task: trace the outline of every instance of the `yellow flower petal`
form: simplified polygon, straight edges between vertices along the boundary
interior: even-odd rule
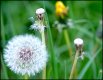
[[[56,8],[56,15],[61,17],[67,14],[67,7],[61,2],[63,1],[57,1],[55,6]]]

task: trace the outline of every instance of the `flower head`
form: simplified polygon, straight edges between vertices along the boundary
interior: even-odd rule
[[[47,57],[48,57],[46,49],[44,44],[42,44],[42,43],[37,37],[30,35],[20,35],[18,36],[17,36],[11,39],[8,43],[5,49],[4,50],[4,59],[8,67],[10,67],[10,69],[16,73],[24,75],[26,74],[31,75],[35,75],[35,73],[37,73],[44,68],[47,61]]]
[[[62,17],[60,18],[64,18],[64,15],[66,15],[68,10],[66,6],[64,5],[62,1],[57,1],[55,7],[56,5],[56,15]]]

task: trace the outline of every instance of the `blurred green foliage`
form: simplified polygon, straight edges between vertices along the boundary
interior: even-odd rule
[[[3,50],[9,39],[16,35],[26,34],[27,33],[32,34],[37,36],[39,35],[37,31],[30,30],[30,25],[32,24],[29,19],[30,17],[35,16],[35,10],[38,8],[42,7],[46,9],[46,13],[48,13],[45,15],[47,23],[48,23],[47,28],[45,34],[46,34],[47,48],[49,50],[48,53],[50,56],[49,60],[47,64],[47,78],[49,79],[54,78],[54,74],[53,70],[55,68],[56,77],[60,79],[69,78],[70,73],[72,65],[70,58],[68,54],[68,50],[64,37],[63,32],[61,33],[59,33],[57,29],[54,26],[53,28],[54,21],[58,20],[57,19],[55,13],[55,5],[56,1],[1,1],[1,48],[0,52],[1,58],[1,79],[19,79],[24,78],[20,75],[18,75],[13,72],[8,68],[4,62],[2,55],[3,55]],[[102,1],[63,1],[67,7],[69,7],[68,15],[70,19],[77,20],[81,20],[85,19],[87,21],[86,22],[74,25],[73,28],[67,28],[70,39],[71,45],[70,47],[73,49],[73,53],[72,57],[74,58],[75,52],[75,47],[73,43],[73,40],[78,37],[82,38],[84,41],[84,47],[85,57],[83,61],[79,60],[78,63],[76,70],[77,68],[77,78],[90,79],[99,79],[103,78],[101,76],[102,72],[99,71],[102,69],[102,39],[98,37],[97,32],[97,31],[101,26],[100,27],[100,22],[102,18]],[[31,76],[30,79],[37,79],[41,78],[42,72],[41,70],[41,72],[35,75],[36,76]],[[50,60],[54,60],[55,63],[54,68],[52,68],[52,61]],[[53,52],[55,58],[51,59],[52,54]],[[93,57],[94,56],[96,57],[93,59],[92,60]],[[50,27],[48,30],[48,26]],[[94,54],[98,54],[98,55],[95,56],[96,55]]]

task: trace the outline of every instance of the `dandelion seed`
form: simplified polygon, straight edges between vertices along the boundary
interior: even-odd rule
[[[47,57],[48,57],[46,49],[44,44],[42,44],[42,43],[37,37],[30,35],[26,34],[28,35],[20,35],[13,38],[9,41],[5,49],[4,50],[4,59],[7,65],[10,69],[16,73],[24,75],[26,74],[30,76],[31,75],[35,75],[35,73],[37,73],[44,68],[47,61]]]

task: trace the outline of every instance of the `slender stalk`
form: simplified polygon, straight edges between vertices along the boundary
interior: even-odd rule
[[[24,75],[24,79],[28,79],[29,76],[26,74]]]
[[[5,31],[3,19],[2,10],[1,11],[1,39],[2,43],[1,41],[2,45],[2,48],[4,48],[6,40],[5,37]],[[1,64],[3,71],[4,76],[5,78],[3,79],[9,79],[7,69],[4,63],[3,58],[1,51],[0,50],[1,58]]]
[[[45,46],[45,34],[44,29],[41,33],[42,38],[42,42]]]
[[[44,29],[41,33],[42,38],[42,42],[45,46],[45,34]],[[46,79],[46,64],[45,67],[43,70],[42,75],[42,79]]]
[[[65,67],[65,71],[64,69],[65,73],[64,74],[66,80],[66,72],[67,74],[66,69],[66,60],[64,63]]]
[[[67,29],[65,29],[63,30],[64,34],[64,38],[65,36],[66,43],[68,47],[69,55],[71,59],[72,53],[72,51],[70,41]]]
[[[70,40],[68,33],[68,31],[69,30],[65,29],[63,30],[66,43],[68,47],[68,50],[70,58],[72,58],[72,52]],[[74,74],[75,77],[77,73],[75,69]],[[73,62],[73,59],[71,59],[72,61],[70,62]]]
[[[47,41],[48,45],[48,50],[51,55],[51,59],[52,69],[53,78],[56,79],[58,79],[58,71],[57,66],[56,62],[57,64],[56,60],[55,53],[53,45],[53,41],[51,32],[50,27],[48,16],[47,12],[45,12],[46,18],[45,18],[47,22],[47,24],[46,22],[48,29],[47,27],[47,32],[48,36],[47,34],[48,38],[48,43]],[[46,9],[45,6],[45,1],[43,0],[43,5],[45,10]]]
[[[46,65],[45,68],[43,70],[42,75],[42,79],[46,79]]]
[[[3,20],[2,10],[1,13],[1,33],[2,43],[2,47],[4,47],[6,41],[5,40],[5,32]]]
[[[79,51],[77,49],[75,56],[75,57],[72,68],[70,75],[70,78],[68,79],[72,79],[74,74],[77,62],[79,54]]]

